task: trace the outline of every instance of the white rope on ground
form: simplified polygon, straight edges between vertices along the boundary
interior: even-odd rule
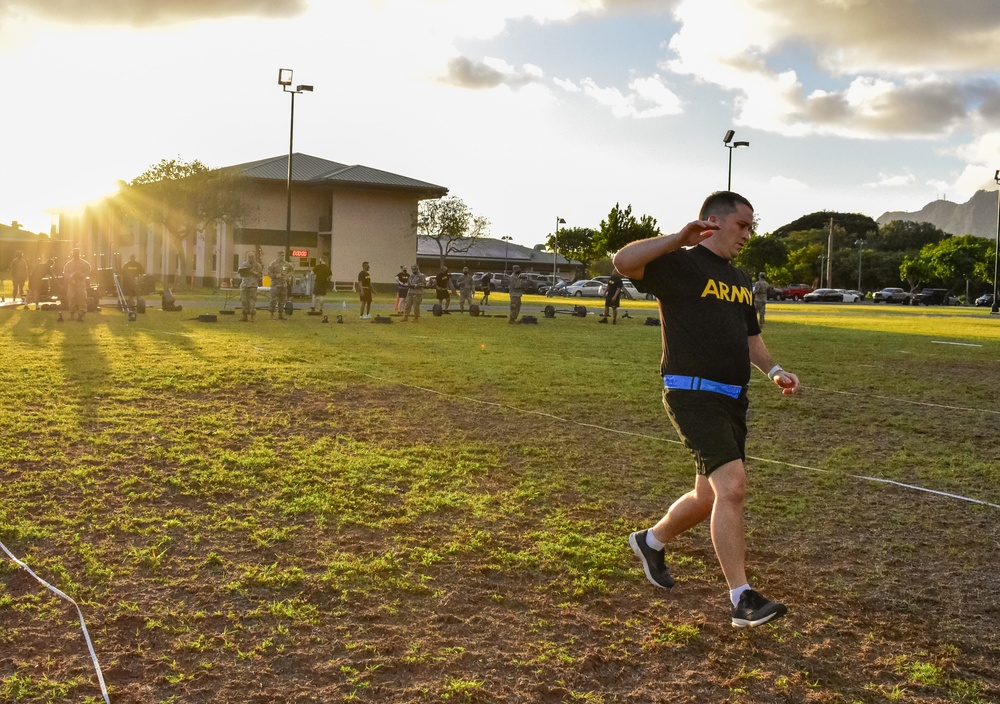
[[[1,541],[0,548],[17,564],[30,574],[37,581],[53,593],[72,604],[76,609],[78,613],[81,627],[93,662],[103,696],[106,704],[110,704],[109,696],[102,673],[80,606],[70,597],[38,576],[28,565],[13,555]]]
[[[885,400],[903,404],[908,404],[943,409],[1000,415],[1000,411],[996,410],[972,408],[968,407],[946,405],[927,402],[896,398],[882,395],[844,391],[811,387],[799,386],[804,390],[815,391],[819,392]]]
[[[362,372],[354,372],[360,375],[382,382],[431,393],[446,397],[542,417],[597,430],[673,444],[682,444],[680,441],[646,434],[612,428],[561,417],[546,412],[520,408],[506,404],[443,392],[435,389],[410,384]],[[886,484],[999,509],[1000,505],[977,499],[888,479],[863,475],[845,474],[848,478]],[[837,473],[830,470],[777,460],[751,456],[747,459],[799,469],[822,473]]]

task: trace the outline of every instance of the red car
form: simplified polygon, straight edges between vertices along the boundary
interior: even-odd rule
[[[778,289],[778,300],[803,300],[805,295],[812,292],[813,288],[804,284],[792,284]]]

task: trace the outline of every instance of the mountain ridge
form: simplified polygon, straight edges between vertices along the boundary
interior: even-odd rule
[[[998,230],[998,197],[995,191],[979,190],[966,203],[960,204],[945,200],[937,200],[927,204],[917,212],[891,211],[885,213],[875,220],[880,226],[895,220],[918,222],[927,222],[952,235],[963,235],[968,234],[991,239],[996,239]]]

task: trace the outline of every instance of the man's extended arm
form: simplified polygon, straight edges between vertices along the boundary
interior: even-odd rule
[[[750,358],[752,364],[765,374],[769,376],[774,383],[781,387],[783,394],[795,394],[799,388],[799,380],[796,375],[786,371],[776,364],[760,335],[753,335],[748,338]]]
[[[637,241],[628,244],[615,254],[613,260],[615,268],[626,278],[642,280],[646,264],[663,255],[684,247],[697,245],[719,228],[718,224],[709,221],[697,220],[689,223],[676,233]]]

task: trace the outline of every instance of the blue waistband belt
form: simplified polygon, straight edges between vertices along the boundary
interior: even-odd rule
[[[663,375],[665,388],[671,389],[694,390],[708,391],[725,395],[734,398],[738,398],[744,390],[743,386],[732,385],[716,382],[698,377],[685,376],[681,375]]]

